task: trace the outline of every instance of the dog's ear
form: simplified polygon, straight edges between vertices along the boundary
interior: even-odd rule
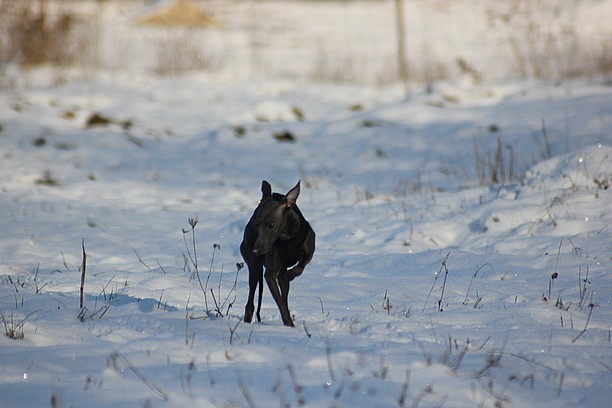
[[[262,198],[273,195],[272,194],[271,185],[265,180],[263,180],[261,186]]]
[[[288,208],[295,204],[300,192],[300,182],[299,180],[295,187],[292,188],[285,196],[282,201],[282,205],[283,205]]]

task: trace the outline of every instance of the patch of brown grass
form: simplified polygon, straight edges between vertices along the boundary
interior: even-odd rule
[[[143,17],[139,20],[139,24],[163,27],[219,27],[220,23],[194,3],[188,0],[177,0],[168,6],[147,15]]]

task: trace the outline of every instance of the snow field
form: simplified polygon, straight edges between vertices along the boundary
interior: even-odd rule
[[[449,85],[434,94],[416,93],[406,100],[399,91],[340,86],[296,86],[283,82],[217,83],[199,75],[171,80],[101,80],[1,93],[1,208],[0,305],[5,329],[24,336],[20,341],[0,335],[0,385],[2,407],[79,406],[294,406],[459,407],[484,406],[605,406],[610,390],[610,289],[610,177],[610,93],[607,88],[574,83],[559,87],[525,81],[507,82],[472,91]],[[317,232],[317,253],[303,275],[291,287],[290,306],[298,328],[286,329],[266,288],[260,324],[240,324],[247,291],[247,270],[236,271],[242,230],[259,197],[259,185],[265,177],[276,191],[285,192],[301,177],[303,188],[298,204]],[[483,151],[494,151],[498,137],[514,150],[515,178],[502,184],[479,185],[475,163],[474,140]],[[224,317],[215,316],[212,295],[204,296],[193,274],[190,217],[199,219],[195,232],[199,272],[223,307]],[[79,320],[79,289],[83,239],[87,256],[85,311]],[[541,123],[544,118],[552,158],[543,157]],[[86,126],[94,112],[113,121],[103,126]],[[449,92],[461,96],[461,102],[439,104]],[[294,142],[278,141],[274,135],[289,132]]]

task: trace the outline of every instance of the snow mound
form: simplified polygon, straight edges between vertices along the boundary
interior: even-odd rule
[[[525,179],[525,184],[530,185],[536,185],[542,182],[554,183],[558,189],[578,189],[582,188],[589,189],[596,188],[607,190],[612,177],[612,164],[610,159],[612,156],[612,147],[600,144],[582,149],[576,152],[553,158],[535,165],[531,170],[527,172]]]
[[[459,214],[450,219],[447,229],[454,227],[459,231],[454,235],[465,238],[455,240],[463,248],[478,252],[492,250],[500,253],[515,254],[539,254],[547,252],[550,248],[550,240],[591,236],[606,228],[609,223],[612,198],[609,188],[609,183],[612,179],[612,166],[610,160],[612,148],[604,145],[595,145],[553,158],[537,164],[528,171],[522,183],[493,186],[485,193],[480,194],[479,203],[470,210],[474,217],[469,223],[469,231],[461,228],[461,222],[465,219]]]

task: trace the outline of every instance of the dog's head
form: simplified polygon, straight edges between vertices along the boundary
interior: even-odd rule
[[[278,201],[273,195],[270,184],[264,180],[261,188],[262,194],[262,198],[256,214],[254,227],[257,229],[257,238],[253,248],[253,253],[257,255],[263,255],[267,253],[278,239],[286,240],[292,237],[299,227],[299,219],[291,208],[295,204],[300,192],[300,182]]]

